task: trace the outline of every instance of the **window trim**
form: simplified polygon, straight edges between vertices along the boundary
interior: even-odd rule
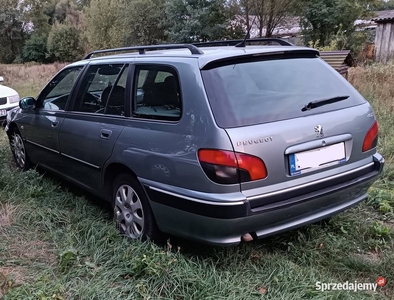
[[[236,63],[240,64],[247,63],[273,61],[282,61],[296,59],[309,59],[321,62],[321,67],[324,67],[326,72],[330,72],[341,81],[344,87],[347,86],[348,92],[359,94],[359,93],[344,77],[331,67],[323,60],[318,56],[302,54],[301,52],[290,52],[288,53],[254,57],[247,57],[247,59],[241,59],[221,61],[214,65],[213,64],[208,68],[204,67],[201,71],[201,75],[211,111],[212,111],[215,121],[218,127],[225,129],[239,128],[243,127],[274,123],[286,120],[296,119],[302,117],[307,117],[311,116],[349,108],[363,104],[365,103],[359,103],[341,108],[327,109],[323,111],[315,110],[306,112],[301,116],[292,116],[273,120],[253,122],[249,121],[242,121],[242,124],[229,124],[229,119],[236,119],[233,111],[229,112],[230,117],[224,117],[222,112],[216,108],[220,106],[228,107],[227,104],[222,103],[223,99],[214,101],[210,99],[212,95],[210,90],[212,90],[210,76],[211,76],[210,72],[214,69],[235,64]],[[221,102],[221,104],[213,104],[215,102],[217,103]]]
[[[74,85],[74,88],[72,96],[72,102],[71,100],[68,106],[67,105],[65,111],[72,114],[93,116],[111,118],[111,117],[120,118],[124,118],[128,117],[129,111],[126,104],[130,102],[126,99],[130,99],[128,95],[128,87],[129,83],[130,69],[135,69],[132,67],[132,63],[128,62],[121,62],[117,61],[115,62],[101,62],[93,64],[89,62],[89,63],[85,65],[85,68],[82,73],[78,79],[78,83]],[[88,71],[89,67],[94,66],[102,66],[105,65],[123,65],[121,70],[115,82],[117,83],[124,68],[128,66],[129,67],[129,71],[127,75],[126,83],[125,103],[125,116],[107,114],[101,113],[87,112],[77,111],[73,109],[76,102],[76,98],[79,90],[82,84],[83,79]],[[111,91],[112,93],[112,88]]]
[[[108,99],[105,105],[103,115],[114,116],[118,116],[120,115],[116,115],[108,114],[106,113],[108,106],[109,101],[111,98],[112,93],[115,86],[117,86],[118,83],[122,76],[123,76],[124,72],[127,72],[126,74],[127,78],[126,76],[125,96],[124,94],[123,104],[125,112],[124,112],[126,115],[126,92],[127,80],[129,75],[127,71],[126,68],[128,68],[128,64],[124,64],[121,69],[112,87],[108,96]]]
[[[60,70],[53,76],[39,93],[37,97],[36,96],[37,102],[38,104],[36,109],[39,111],[52,112],[63,112],[67,111],[68,107],[73,100],[76,87],[78,86],[81,78],[82,77],[80,76],[86,72],[86,68],[88,64],[83,64],[85,65],[69,66],[65,67]],[[55,79],[58,75],[65,71],[69,69],[75,69],[80,67],[82,67],[81,71],[80,71],[67,99],[64,109],[60,110],[47,109],[43,106],[43,102],[40,98],[45,89],[49,86],[50,82]]]
[[[130,108],[129,112],[130,114],[130,118],[134,120],[149,122],[161,123],[176,124],[180,123],[183,117],[184,111],[184,105],[182,87],[181,81],[181,77],[177,68],[173,65],[165,63],[147,62],[133,62],[133,70],[129,70],[133,72],[130,82],[129,83],[131,86],[129,90],[131,95]],[[136,73],[138,67],[166,67],[172,69],[177,77],[179,95],[181,107],[181,112],[179,118],[176,120],[171,120],[159,119],[143,117],[138,117],[134,115],[134,107],[136,103],[135,96],[136,90],[136,86],[135,82],[137,79]]]

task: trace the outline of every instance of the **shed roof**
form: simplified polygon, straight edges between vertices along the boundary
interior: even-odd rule
[[[378,15],[379,16],[375,18],[372,20],[376,22],[376,23],[393,22],[394,22],[394,10],[390,10],[388,11]]]
[[[350,67],[354,65],[354,60],[350,53],[350,50],[345,50],[341,51],[321,51],[320,54],[321,58],[324,60],[335,69],[339,71],[340,70],[342,70],[344,66],[346,67]]]

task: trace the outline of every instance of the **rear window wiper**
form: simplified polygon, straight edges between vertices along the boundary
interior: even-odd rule
[[[348,99],[351,96],[344,95],[346,96],[338,96],[330,98],[323,99],[317,100],[310,102],[304,106],[304,107],[300,110],[304,112],[312,109],[315,108],[329,104],[330,104]]]

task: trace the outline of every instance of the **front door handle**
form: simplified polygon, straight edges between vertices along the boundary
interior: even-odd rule
[[[100,134],[100,138],[105,139],[109,139],[111,137],[112,131],[110,130],[102,129]]]
[[[53,123],[52,121],[51,127],[54,128],[55,128],[59,125],[59,121],[54,121]]]

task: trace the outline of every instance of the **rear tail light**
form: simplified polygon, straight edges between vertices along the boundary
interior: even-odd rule
[[[364,152],[368,151],[376,147],[377,146],[378,138],[378,124],[376,120],[374,123],[367,133],[364,140],[362,150]]]
[[[233,184],[263,179],[267,177],[267,172],[265,164],[260,158],[246,154],[230,151],[207,149],[201,149],[198,153],[198,157],[201,165],[206,175],[214,182],[222,184]]]

